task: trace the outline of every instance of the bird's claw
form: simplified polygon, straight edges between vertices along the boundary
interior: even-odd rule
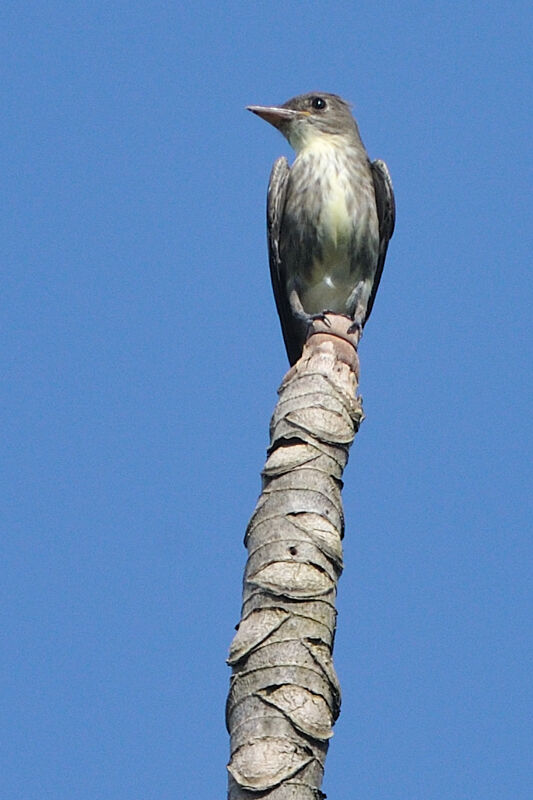
[[[354,320],[348,329],[347,332],[349,334],[359,333],[361,336],[363,327],[361,322],[358,320]]]
[[[326,326],[331,327],[331,321],[327,318],[327,314],[332,312],[327,311],[323,311],[315,314],[309,315],[309,319],[310,323],[315,321],[319,321],[323,322]]]

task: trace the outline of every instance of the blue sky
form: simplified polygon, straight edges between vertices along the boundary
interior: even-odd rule
[[[246,3],[72,2],[4,3],[1,26],[3,203],[0,240],[3,273],[1,354],[3,687],[1,796],[18,800],[138,800],[224,797],[228,746],[223,717],[229,674],[224,662],[240,608],[244,529],[257,499],[271,413],[287,363],[269,284],[264,223],[266,186],[272,161],[290,149],[276,131],[243,109],[248,103],[269,104],[312,89],[332,90],[351,100],[368,152],[388,162],[396,190],[397,224],[376,304],[360,348],[361,386],[367,416],[354,445],[345,478],[345,572],[341,579],[335,661],[343,689],[343,709],[330,747],[324,788],[329,797],[398,800],[525,800],[531,793],[530,573],[531,485],[531,13],[526,2],[292,2]]]

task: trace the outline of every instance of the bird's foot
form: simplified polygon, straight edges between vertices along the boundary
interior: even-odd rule
[[[357,319],[358,320],[354,320],[348,329],[347,332],[349,334],[359,333],[360,337],[362,334],[363,326],[361,321]]]
[[[316,321],[321,321],[330,328],[331,326],[331,321],[327,318],[327,314],[332,313],[332,312],[326,310],[315,314],[309,315],[308,316],[309,325]]]

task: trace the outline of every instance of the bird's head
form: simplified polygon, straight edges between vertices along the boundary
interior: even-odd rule
[[[313,92],[291,98],[281,106],[247,106],[248,109],[277,128],[287,139],[297,153],[313,142],[318,137],[358,136],[358,129],[347,102],[335,94],[319,92]]]

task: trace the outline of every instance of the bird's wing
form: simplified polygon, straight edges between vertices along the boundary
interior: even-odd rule
[[[272,285],[277,309],[281,324],[283,336],[287,352],[291,365],[298,359],[300,352],[295,343],[295,338],[292,329],[294,325],[287,295],[286,282],[280,256],[280,233],[285,203],[290,168],[287,159],[282,156],[275,161],[271,172],[268,189],[267,204],[267,226],[270,269]]]
[[[371,171],[374,184],[379,230],[379,250],[377,266],[366,312],[365,323],[369,317],[373,306],[383,269],[389,241],[393,234],[395,223],[395,201],[391,178],[386,164],[379,159],[371,163]]]

